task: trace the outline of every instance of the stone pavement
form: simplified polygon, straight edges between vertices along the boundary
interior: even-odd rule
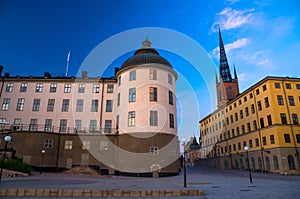
[[[172,198],[172,195],[168,194],[168,190],[179,191],[194,190],[204,190],[206,196],[200,196],[182,195],[177,199],[189,198],[216,199],[220,198],[225,199],[236,199],[240,198],[247,199],[251,199],[270,198],[274,199],[281,198],[289,199],[300,198],[300,176],[285,176],[270,174],[253,173],[253,184],[249,182],[248,172],[244,171],[229,170],[229,171],[220,170],[195,167],[187,167],[187,188],[183,188],[183,174],[171,177],[155,178],[146,178],[114,176],[102,176],[94,177],[73,175],[44,173],[41,175],[35,175],[28,177],[8,178],[4,178],[1,184],[1,190],[8,189],[27,189],[50,190],[75,190],[74,193],[91,190],[109,190],[117,192],[130,190],[135,191],[141,195],[141,191],[152,190],[151,198]],[[159,195],[159,190],[165,190],[165,194]],[[110,198],[116,198],[110,193]],[[134,194],[127,198],[133,198]]]

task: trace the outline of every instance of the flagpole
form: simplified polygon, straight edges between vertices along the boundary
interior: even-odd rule
[[[66,71],[65,77],[66,76],[67,78],[68,74],[68,70],[70,58],[70,52],[69,50],[67,57]]]

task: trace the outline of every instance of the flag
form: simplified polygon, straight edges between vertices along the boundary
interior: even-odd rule
[[[67,57],[67,61],[69,62],[70,58],[70,52],[69,50]]]

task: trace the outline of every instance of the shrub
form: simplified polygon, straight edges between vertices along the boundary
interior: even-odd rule
[[[30,174],[31,170],[31,166],[28,164],[22,162],[16,159],[6,159],[4,163],[4,167],[2,168],[7,169],[10,170],[17,171]],[[2,167],[2,159],[0,159],[0,163],[1,167]]]

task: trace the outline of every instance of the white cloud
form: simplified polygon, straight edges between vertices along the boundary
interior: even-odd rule
[[[241,26],[250,22],[252,18],[254,10],[254,9],[239,10],[235,10],[229,7],[225,7],[220,13],[217,13],[217,18],[211,28],[212,30],[212,32],[216,32],[218,30],[216,25],[220,25],[222,30],[228,30],[240,27]]]
[[[234,4],[240,1],[241,0],[227,0],[226,2],[231,5],[232,4]]]
[[[249,38],[241,38],[243,39],[239,39],[231,43],[227,44],[224,46],[225,48],[226,53],[228,53],[232,50],[236,49],[241,48],[249,44],[250,40]],[[210,52],[211,57],[216,58],[220,57],[219,56],[219,47],[217,47]]]

